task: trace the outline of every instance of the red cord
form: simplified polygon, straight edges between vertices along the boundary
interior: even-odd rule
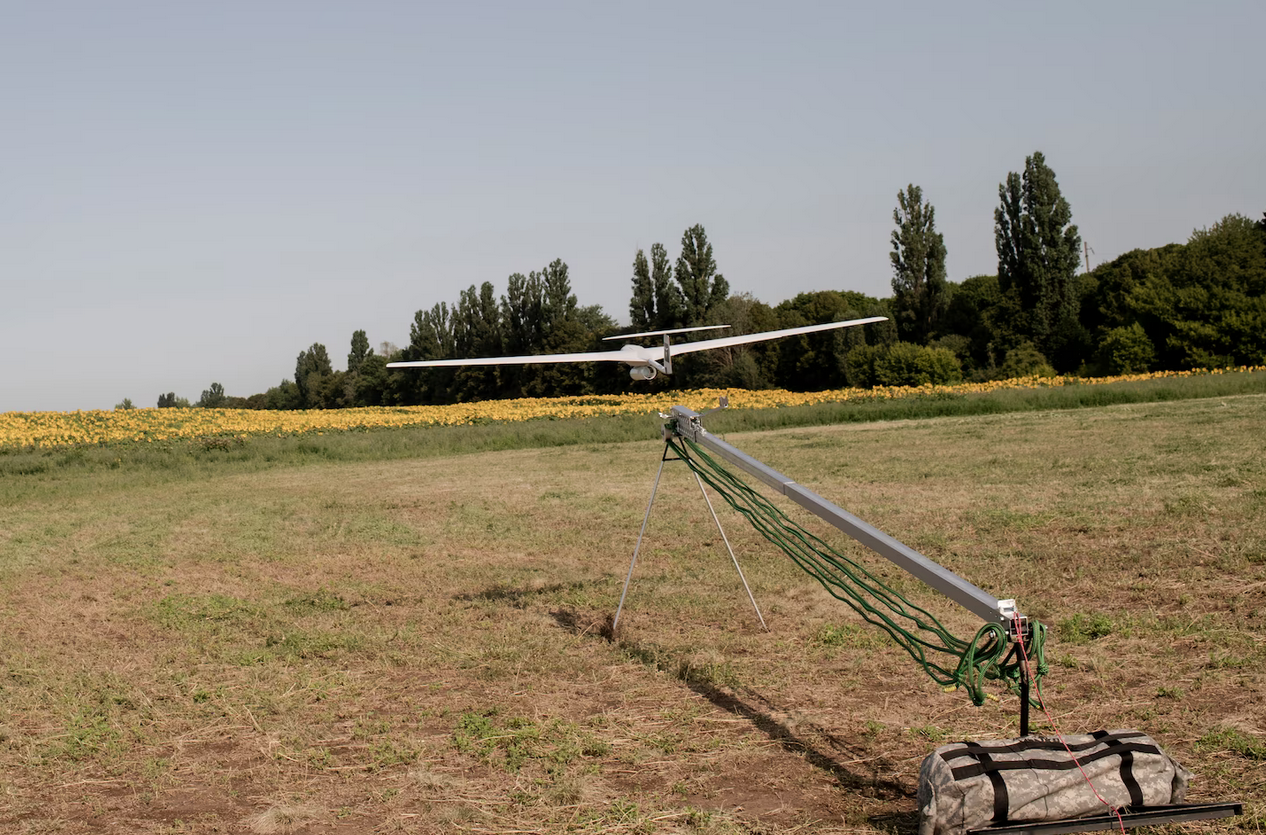
[[[1040,681],[1032,676],[1022,631],[1022,624],[1018,613],[1013,616],[1013,623],[1024,666],[1025,675],[1033,682],[1038,702],[1057,737],[1076,765],[1097,799],[1117,818],[1122,835],[1126,832],[1120,811],[1103,798],[1094,786],[1092,781],[1058,729],[1052,716],[1045,704],[1040,689]]]

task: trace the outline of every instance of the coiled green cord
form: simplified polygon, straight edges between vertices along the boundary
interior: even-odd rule
[[[1005,657],[1008,641],[1003,627],[995,622],[984,625],[969,642],[955,637],[931,614],[906,599],[863,566],[836,551],[830,545],[801,527],[690,439],[669,434],[667,442],[700,478],[808,574],[815,577],[827,592],[849,606],[865,620],[883,630],[918,663],[938,685],[963,687],[977,706],[986,700],[984,685],[987,680],[1001,680],[1014,690],[1020,682],[1025,657],[1015,649]],[[1045,627],[1030,621],[1028,658],[1035,661],[1033,676],[1036,681],[1048,671],[1044,658]]]

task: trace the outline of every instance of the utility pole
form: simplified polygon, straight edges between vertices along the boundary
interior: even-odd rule
[[[1093,249],[1089,247],[1087,242],[1083,238],[1083,245],[1085,254],[1085,258],[1086,270],[1087,273],[1091,271],[1090,264],[1090,260],[1089,256]]]

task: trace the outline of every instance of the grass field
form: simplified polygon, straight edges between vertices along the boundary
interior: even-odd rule
[[[940,742],[1016,735],[1018,699],[1000,690],[982,707],[942,689],[733,515],[718,509],[771,630],[761,632],[695,485],[681,465],[666,469],[616,643],[605,638],[662,450],[653,418],[611,418],[599,423],[436,429],[431,446],[404,430],[181,452],[99,449],[5,455],[0,494],[0,830],[20,832],[654,832],[749,833],[913,831],[918,761]],[[1266,810],[1266,395],[1236,390],[1196,399],[924,417],[752,431],[756,417],[716,415],[728,440],[1051,626],[1046,702],[1067,733],[1126,726],[1148,731],[1197,774],[1191,800],[1244,799],[1246,816],[1187,829],[1261,832]],[[880,564],[875,566],[963,636],[979,621]],[[647,440],[604,442],[637,419]],[[582,426],[580,442],[562,445],[558,433]],[[856,550],[803,518],[848,554]]]

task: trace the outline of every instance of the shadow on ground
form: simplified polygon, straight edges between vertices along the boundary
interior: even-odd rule
[[[743,717],[783,749],[801,756],[811,765],[831,775],[842,789],[882,799],[909,799],[916,793],[902,782],[878,776],[895,770],[893,764],[883,757],[868,757],[868,752],[851,745],[844,739],[820,727],[804,723],[792,724],[778,717],[789,712],[750,688],[732,687],[717,681],[709,667],[693,665],[690,660],[653,645],[640,644],[612,634],[611,616],[595,616],[561,608],[550,613],[559,626],[576,634],[606,640],[628,658],[674,676],[693,691],[724,711]],[[875,826],[898,835],[904,835],[917,829],[917,816],[908,820],[902,815],[877,816]],[[869,766],[869,775],[857,773],[845,765],[865,761]]]
[[[878,830],[893,835],[914,835],[918,832],[919,820],[919,815],[917,811],[873,815],[868,818],[870,824]]]
[[[566,583],[557,583],[521,588],[500,584],[478,592],[470,592],[454,595],[453,599],[465,602],[480,602],[503,603],[517,609],[525,609],[534,601],[561,593],[579,591],[608,582],[606,578],[578,581]]]

